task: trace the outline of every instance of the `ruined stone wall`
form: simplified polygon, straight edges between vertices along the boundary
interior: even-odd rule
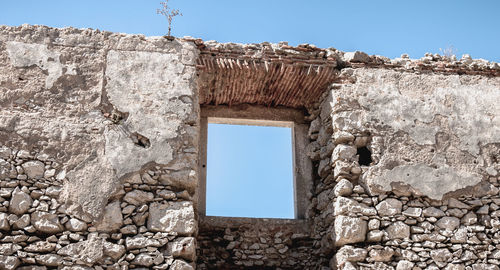
[[[309,154],[317,165],[318,181],[311,211],[314,221],[314,234],[319,235],[324,265],[328,260],[331,268],[352,269],[497,269],[500,261],[499,237],[500,222],[499,165],[500,149],[500,79],[496,77],[445,75],[433,73],[416,74],[412,72],[397,71],[380,68],[344,68],[341,73],[345,83],[333,85],[323,98],[323,102],[313,113],[314,119],[311,124]]]
[[[316,265],[316,257],[312,254],[313,248],[308,223],[304,220],[271,219],[238,218],[206,217],[200,221],[200,232],[198,238],[198,269],[310,269]]]
[[[222,44],[187,38],[181,39],[112,33],[95,30],[59,29],[27,25],[19,27],[0,27],[0,269],[210,269],[497,269],[500,262],[500,196],[499,192],[500,148],[500,68],[498,64],[466,57],[461,60],[431,55],[415,61],[404,57],[394,60],[358,52],[348,53],[308,45],[264,44],[258,45]],[[309,110],[309,143],[307,151],[316,168],[305,192],[309,207],[303,220],[236,219],[198,216],[200,109],[200,92],[215,98],[235,96],[224,92],[225,85],[256,85],[241,81],[237,74],[247,71],[249,80],[273,81],[272,93],[248,88],[259,97],[244,96],[259,105],[272,106],[274,96],[289,97],[292,107]],[[296,90],[308,80],[316,94],[324,93],[318,101],[301,98],[308,94]],[[280,71],[284,73],[283,87],[275,83]],[[317,86],[332,81],[336,81],[325,89]]]
[[[34,265],[46,268],[117,269],[145,267],[156,269],[194,269],[197,226],[194,213],[198,141],[198,107],[194,62],[198,52],[192,43],[162,38],[146,38],[140,35],[116,34],[92,30],[60,29],[32,26],[2,27],[0,32],[0,269],[30,269]]]

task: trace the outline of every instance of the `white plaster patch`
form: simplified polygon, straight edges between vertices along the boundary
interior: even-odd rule
[[[367,179],[367,183],[371,190],[375,190],[380,189],[384,191],[392,191],[391,183],[402,183],[410,186],[417,195],[425,195],[432,199],[439,200],[447,193],[478,184],[481,180],[480,176],[476,174],[463,171],[459,171],[450,167],[443,167],[435,169],[424,164],[418,164],[414,165],[404,165],[398,166],[390,170],[384,170],[378,175],[371,175],[376,173],[376,168],[371,169],[364,177]]]
[[[141,148],[134,144],[127,133],[120,129],[118,125],[114,127],[107,128],[104,134],[106,139],[105,150],[105,155],[115,170],[118,178],[128,173],[136,171],[149,162],[154,161],[161,164],[165,164],[169,162],[173,159],[173,151],[171,146],[165,141],[162,142],[157,140],[152,141],[151,147],[147,148]]]
[[[139,170],[145,164],[152,161],[162,164],[166,164],[172,160],[174,151],[169,140],[176,138],[179,134],[179,129],[185,120],[193,111],[193,104],[181,101],[179,97],[188,96],[193,100],[193,90],[189,85],[195,74],[186,69],[180,61],[180,55],[151,52],[112,51],[108,52],[106,74],[107,84],[106,88],[109,100],[118,110],[129,113],[127,120],[118,126],[108,128],[105,133],[106,139],[106,155],[119,177],[127,173]],[[147,148],[141,148],[134,144],[129,137],[129,133],[137,132],[149,139],[151,146]]]
[[[462,86],[451,88],[438,88],[435,93],[440,102],[444,103],[448,99],[451,103],[449,110],[448,118],[450,129],[457,135],[460,140],[459,148],[468,152],[474,155],[478,155],[480,151],[480,146],[490,143],[496,143],[500,142],[500,88],[496,88],[489,85],[477,85],[472,89],[466,86]]]
[[[367,95],[359,95],[358,100],[361,106],[368,108],[368,112],[364,113],[364,122],[377,122],[391,127],[395,130],[405,131],[419,145],[435,144],[435,134],[441,130],[439,125],[431,124],[437,115],[447,117],[449,128],[460,140],[460,149],[477,156],[481,145],[491,143],[500,142],[500,107],[497,103],[500,99],[500,89],[487,85],[465,86],[457,84],[446,88],[436,88],[432,93],[423,95],[419,99],[401,94],[400,89],[394,84],[384,82],[385,86],[371,86],[363,91]]]
[[[382,87],[378,87],[370,86],[366,92],[366,96],[360,96],[358,100],[361,106],[368,108],[370,111],[364,114],[365,122],[377,121],[381,124],[391,126],[393,129],[405,131],[419,144],[435,144],[435,135],[439,128],[427,124],[432,122],[436,114],[439,112],[444,115],[448,115],[450,110],[438,102],[434,99],[430,98],[424,101],[412,98],[401,94],[398,88],[393,85]]]
[[[39,44],[30,44],[21,42],[9,41],[6,45],[8,55],[15,67],[28,67],[34,65],[38,66],[39,68],[48,72],[48,75],[45,82],[45,86],[47,89],[51,88],[58,78],[65,74],[74,75],[76,74],[75,65],[63,65],[60,61],[60,53],[49,50],[47,45]]]

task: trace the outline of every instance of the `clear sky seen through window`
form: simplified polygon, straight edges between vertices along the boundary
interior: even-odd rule
[[[216,216],[284,218],[294,218],[293,186],[292,135],[291,128],[281,127],[233,125],[223,124],[208,124],[207,167],[207,191],[206,214]]]

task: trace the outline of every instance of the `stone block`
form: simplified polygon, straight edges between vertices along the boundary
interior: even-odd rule
[[[377,203],[376,210],[377,210],[379,215],[382,216],[393,216],[401,213],[402,209],[402,205],[401,201],[392,198],[388,198],[378,204]]]
[[[96,229],[101,232],[111,232],[119,230],[123,224],[123,218],[119,201],[115,201],[110,203],[105,207],[102,219],[97,223],[95,225]]]
[[[175,232],[181,235],[191,235],[195,232],[197,228],[195,219],[193,206],[191,202],[172,202],[163,204],[157,203],[151,203],[149,207],[149,214],[147,226],[149,230],[156,232]]]
[[[366,237],[367,229],[367,221],[360,219],[362,218],[357,218],[345,216],[337,216],[335,220],[334,230],[335,232],[334,236],[335,246],[341,246],[346,244],[357,243],[365,241]]]
[[[410,236],[410,226],[407,225],[403,222],[399,221],[392,224],[386,229],[387,235],[387,236],[390,240],[397,239],[408,239]]]

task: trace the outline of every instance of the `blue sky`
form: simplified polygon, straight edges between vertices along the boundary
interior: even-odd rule
[[[293,191],[291,128],[279,127],[244,126],[221,124],[209,124],[208,129],[207,162],[207,215],[223,216],[294,218]]]
[[[182,12],[183,16],[174,18],[172,36],[190,36],[223,42],[259,43],[265,41],[273,42],[288,41],[290,45],[308,43],[325,48],[332,47],[345,51],[359,50],[392,58],[408,53],[412,58],[420,58],[427,52],[438,53],[443,49],[453,46],[459,58],[464,52],[474,57],[500,62],[500,0],[413,0],[362,0],[339,1],[257,0],[248,1],[228,0],[170,0],[169,4]],[[291,178],[288,159],[278,158],[272,155],[287,156],[291,146],[289,130],[276,128],[266,135],[258,128],[250,131],[243,128],[221,127],[217,128],[212,126],[209,131],[208,175],[216,182],[208,183],[208,214],[238,216],[242,209],[250,209],[244,216],[261,216],[292,217],[291,192],[284,185],[278,193],[269,188],[279,179]],[[2,0],[0,6],[0,25],[41,24],[56,27],[71,26],[129,33],[140,33],[149,36],[167,34],[167,20],[156,13],[160,0],[87,0],[83,1],[55,0]],[[235,179],[247,178],[250,186],[236,185],[243,192],[227,191],[236,183]],[[247,196],[249,200],[244,205],[232,204],[234,209],[216,209],[221,205],[227,206],[227,201],[243,201]],[[270,149],[277,147],[269,153],[263,154],[249,143],[253,141]],[[284,204],[283,208],[276,208],[264,199],[270,199]],[[229,147],[236,139],[244,142],[239,149]],[[250,159],[242,164],[230,163],[242,157]],[[272,163],[272,169],[266,173],[264,166]],[[265,189],[259,187],[258,181],[264,181]],[[250,164],[255,165],[248,170],[242,166]],[[220,167],[228,165],[235,170]]]
[[[332,47],[345,51],[361,50],[371,54],[378,54],[393,58],[407,52],[413,58],[421,58],[425,52],[438,53],[440,48],[454,47],[459,55],[469,53],[474,58],[481,58],[500,62],[500,0],[413,0],[377,0],[324,1],[314,0],[303,1],[293,0],[254,0],[250,1],[228,0],[169,0],[172,6],[181,10],[184,16],[175,18],[172,34],[176,36],[192,36],[222,42],[241,42],[245,43],[289,41],[291,45],[310,43],[320,47]],[[162,35],[166,33],[167,24],[165,19],[155,13],[161,0],[87,0],[83,1],[55,0],[2,0],[0,7],[0,24],[19,25],[24,23],[41,24],[58,27],[68,26],[97,28],[103,30],[151,35]]]

